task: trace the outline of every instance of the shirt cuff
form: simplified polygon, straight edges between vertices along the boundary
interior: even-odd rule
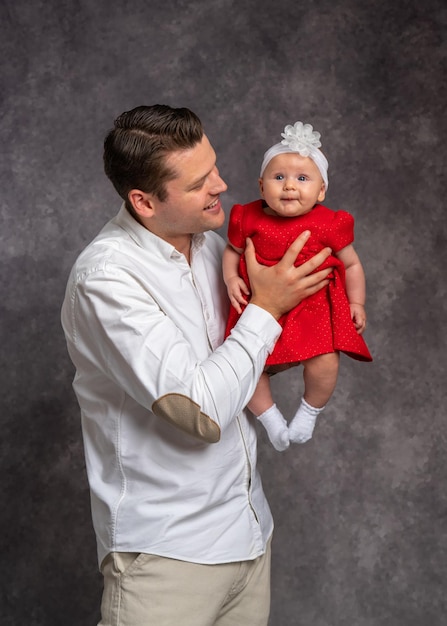
[[[276,342],[282,331],[281,325],[277,322],[273,316],[264,309],[254,304],[248,304],[241,316],[238,323],[250,329],[250,331],[258,335],[265,344],[270,354],[273,350]]]

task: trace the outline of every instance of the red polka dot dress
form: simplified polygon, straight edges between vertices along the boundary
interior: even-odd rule
[[[345,286],[345,269],[343,263],[332,254],[316,271],[332,266],[334,270],[330,275],[330,285],[306,299],[278,321],[284,329],[265,365],[278,365],[302,361],[321,354],[340,351],[357,360],[371,361],[372,357],[364,340],[357,332],[351,317]],[[252,238],[258,262],[268,266],[274,265],[280,260],[291,243],[305,230],[311,230],[311,235],[294,264],[299,266],[325,247],[330,247],[336,253],[354,241],[354,221],[352,216],[344,211],[334,211],[318,203],[308,214],[296,217],[271,216],[263,211],[263,200],[258,200],[245,205],[235,205],[231,211],[228,233],[229,242],[237,248],[245,248],[246,237]],[[231,306],[226,332],[227,337],[240,316]],[[248,286],[249,284],[244,253],[240,258],[239,273]]]

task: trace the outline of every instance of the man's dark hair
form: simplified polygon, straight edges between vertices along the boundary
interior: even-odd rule
[[[167,196],[166,183],[177,175],[166,163],[166,157],[174,151],[193,148],[203,138],[203,128],[200,120],[193,112],[186,108],[173,108],[167,105],[153,105],[151,106],[140,106],[122,114],[114,121],[114,127],[107,135],[104,142],[104,169],[119,195],[123,198],[129,211],[134,214],[133,209],[128,199],[129,190],[135,189],[154,194],[163,202]]]

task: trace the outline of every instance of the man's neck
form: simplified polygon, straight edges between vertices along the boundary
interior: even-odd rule
[[[180,253],[184,255],[189,265],[191,261],[191,248],[192,236],[189,236],[189,239],[181,241],[179,239],[177,242],[169,241],[176,249]]]
[[[184,255],[188,263],[190,264],[191,256],[191,251],[192,235],[170,235],[165,233],[159,232],[157,228],[154,227],[154,222],[141,217],[140,216],[132,215],[141,225],[155,235],[172,245],[180,253]]]

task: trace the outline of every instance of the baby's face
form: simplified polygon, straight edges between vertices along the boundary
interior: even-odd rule
[[[261,194],[268,206],[274,214],[285,217],[293,217],[305,214],[312,210],[316,203],[323,201],[325,196],[325,186],[318,168],[313,160],[308,157],[303,157],[297,153],[283,153],[276,156],[269,162],[259,182]]]

